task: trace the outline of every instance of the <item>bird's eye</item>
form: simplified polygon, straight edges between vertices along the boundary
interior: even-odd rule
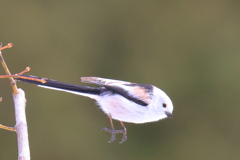
[[[168,104],[164,103],[161,105],[165,108],[168,106],[166,105]]]

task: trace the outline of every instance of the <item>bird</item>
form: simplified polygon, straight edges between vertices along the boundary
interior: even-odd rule
[[[124,143],[127,139],[127,130],[124,124],[125,122],[130,123],[140,124],[159,121],[159,120],[172,117],[173,108],[173,104],[170,98],[165,92],[151,84],[143,84],[124,81],[104,78],[96,77],[81,77],[81,82],[86,83],[98,85],[101,87],[96,87],[84,86],[62,82],[46,78],[39,77],[30,75],[19,75],[15,79],[22,82],[31,83],[44,88],[62,91],[87,97],[94,99],[96,103],[105,114],[109,117],[110,121],[111,128],[102,127],[102,130],[111,133],[111,138],[108,142],[110,143],[116,140],[116,134],[121,133],[124,135],[119,143]],[[123,129],[117,130],[114,128],[113,119],[119,121]]]

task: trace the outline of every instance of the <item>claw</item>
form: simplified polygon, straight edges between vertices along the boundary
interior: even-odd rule
[[[121,120],[120,123],[123,128],[122,130],[115,130],[114,127],[112,119],[110,115],[109,116],[111,127],[111,129],[103,127],[101,131],[103,131],[103,130],[108,132],[111,133],[111,137],[110,141],[107,142],[110,143],[116,140],[116,134],[119,133],[123,133],[123,136],[121,142],[118,143],[122,143],[126,141],[127,139],[127,132],[126,128]]]
[[[106,128],[104,128],[106,127],[102,128],[102,132],[103,130],[108,132],[111,133],[111,139],[107,142],[110,143],[116,140],[116,134],[119,133],[123,133],[123,136],[121,142],[118,143],[122,143],[126,141],[127,139],[127,137],[126,128],[122,129],[123,130],[118,130]]]
[[[104,129],[103,127],[101,131],[103,131],[103,130],[108,132],[111,133],[111,139],[107,142],[110,143],[111,143],[116,140],[116,130],[112,129],[109,129],[104,127]]]
[[[123,137],[122,138],[120,143],[119,141],[120,144],[126,141],[127,139],[127,131],[125,127],[124,128],[122,131],[123,131],[122,134],[123,132]]]

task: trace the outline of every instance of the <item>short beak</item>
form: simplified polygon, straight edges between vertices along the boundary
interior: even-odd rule
[[[167,118],[172,118],[173,117],[172,113],[168,112],[165,112],[165,113],[167,116]]]

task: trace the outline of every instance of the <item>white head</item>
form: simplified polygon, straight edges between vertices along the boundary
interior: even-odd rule
[[[160,89],[156,87],[154,87],[153,92],[153,96],[155,96],[155,102],[154,106],[157,111],[157,112],[164,113],[159,119],[167,118],[171,118],[172,116],[173,109],[173,105],[171,100],[165,92]]]

